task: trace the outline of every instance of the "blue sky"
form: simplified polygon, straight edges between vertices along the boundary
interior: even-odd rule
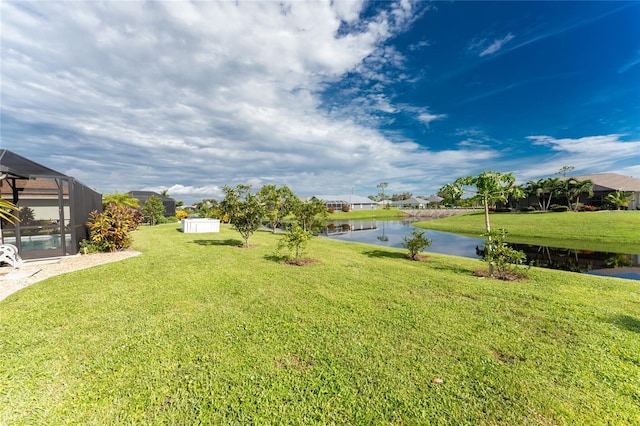
[[[1,2],[1,146],[74,177],[101,192],[168,189],[171,196],[189,203],[206,198],[221,198],[223,185],[250,184],[256,189],[265,184],[287,185],[299,195],[356,193],[365,196],[379,192],[375,185],[388,181],[386,192],[429,195],[457,177],[489,170],[514,173],[520,182],[554,175],[563,165],[573,166],[575,174],[614,172],[640,178],[640,2],[393,2],[333,1],[238,2]]]

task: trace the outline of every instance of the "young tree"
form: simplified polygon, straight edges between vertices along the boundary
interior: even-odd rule
[[[381,189],[381,193],[380,193],[377,201],[381,201],[384,203],[384,204],[384,208],[388,208],[391,206],[387,203],[385,203],[384,202],[386,199],[386,197],[384,193],[384,189],[388,187],[388,183],[386,182],[380,182],[376,187],[380,189]]]
[[[288,247],[289,253],[289,257],[291,257],[291,253],[294,253],[294,259],[298,260],[303,253],[309,240],[310,240],[313,234],[309,231],[305,231],[298,223],[294,223],[288,226],[288,231],[279,242],[278,248]]]
[[[266,216],[273,233],[275,234],[281,219],[291,212],[297,196],[286,186],[278,188],[274,185],[264,185],[257,194],[260,201],[265,207],[266,211]]]
[[[248,240],[253,233],[258,230],[261,225],[266,209],[257,196],[251,192],[251,185],[238,184],[235,189],[225,185],[223,189],[225,196],[224,200],[220,204],[221,212],[228,217],[234,229],[236,229],[244,239],[244,247],[248,249],[249,245]]]
[[[432,241],[424,236],[424,231],[415,230],[411,232],[410,236],[403,236],[403,247],[409,251],[409,255],[412,260],[416,260],[418,253],[431,245]]]
[[[458,178],[452,185],[457,187],[457,191],[464,191],[464,187],[473,187],[477,198],[480,200],[484,208],[485,229],[488,242],[491,242],[491,229],[489,215],[489,207],[498,201],[506,203],[510,194],[516,198],[522,198],[524,194],[521,189],[515,185],[515,177],[510,173],[503,173],[492,171],[485,171],[476,176],[470,176]],[[492,261],[489,264],[489,274],[493,276],[494,265]]]
[[[149,217],[149,223],[153,226],[159,221],[165,212],[165,208],[161,198],[153,194],[145,203],[142,209],[144,215]]]
[[[303,202],[298,199],[294,202],[292,212],[298,222],[302,227],[304,231],[319,231],[324,227],[324,223],[327,217],[328,213],[326,206],[319,199],[314,198],[307,202]]]

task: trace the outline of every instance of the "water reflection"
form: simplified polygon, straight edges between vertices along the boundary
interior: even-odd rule
[[[511,244],[515,249],[524,251],[529,261],[535,266],[585,273],[640,280],[640,254],[609,253],[518,244]],[[403,247],[403,238],[416,228],[412,226],[413,221],[394,221],[355,220],[351,221],[330,221],[321,235],[334,239],[399,248]],[[484,242],[483,238],[474,238],[455,234],[429,230],[425,230],[425,236],[432,240],[432,245],[425,251],[478,259],[482,257]]]

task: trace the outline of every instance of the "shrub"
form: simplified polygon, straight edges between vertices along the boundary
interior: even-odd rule
[[[335,207],[333,206],[329,206],[327,210],[329,214],[335,213]]]
[[[582,210],[586,212],[595,211],[599,210],[598,207],[597,207],[590,205],[584,205],[582,209]]]
[[[526,272],[519,270],[519,266],[526,261],[526,256],[524,252],[509,247],[505,241],[507,233],[505,229],[501,228],[497,231],[493,231],[489,233],[483,234],[483,236],[491,237],[485,243],[485,249],[483,259],[491,264],[490,271],[492,275],[496,272],[499,279],[507,280],[511,275],[522,276],[526,276]]]
[[[96,249],[102,251],[109,251],[113,252],[127,248],[131,245],[129,231],[135,228],[135,210],[128,207],[115,204],[109,204],[101,214],[96,211],[91,212],[88,224],[90,231],[90,241],[95,244]]]
[[[108,251],[104,244],[100,242],[96,242],[89,240],[85,239],[80,242],[80,254],[89,254]]]
[[[176,219],[179,220],[185,219],[188,218],[189,214],[186,211],[182,210],[178,210],[176,213]]]
[[[550,209],[554,212],[565,212],[569,211],[569,207],[564,205],[553,205]]]
[[[416,260],[418,253],[431,245],[432,241],[425,237],[424,236],[424,231],[415,230],[411,232],[410,236],[403,236],[403,247],[409,251],[409,256],[412,260]]]
[[[535,208],[532,206],[526,206],[528,207],[524,207],[520,208],[520,211],[523,212],[531,212],[535,211]]]
[[[342,212],[349,212],[350,210],[350,205],[348,204],[343,204],[342,207]]]
[[[496,208],[493,210],[497,213],[507,213],[511,212],[511,209],[507,207],[499,207],[501,208]]]

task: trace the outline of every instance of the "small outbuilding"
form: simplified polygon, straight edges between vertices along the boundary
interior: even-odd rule
[[[9,150],[0,150],[0,197],[14,203],[19,209],[18,216],[21,220],[15,224],[2,220],[0,226],[0,243],[16,245],[21,258],[28,259],[55,257],[78,254],[81,241],[89,238],[88,220],[92,211],[102,211],[102,195],[73,178],[23,157]]]

